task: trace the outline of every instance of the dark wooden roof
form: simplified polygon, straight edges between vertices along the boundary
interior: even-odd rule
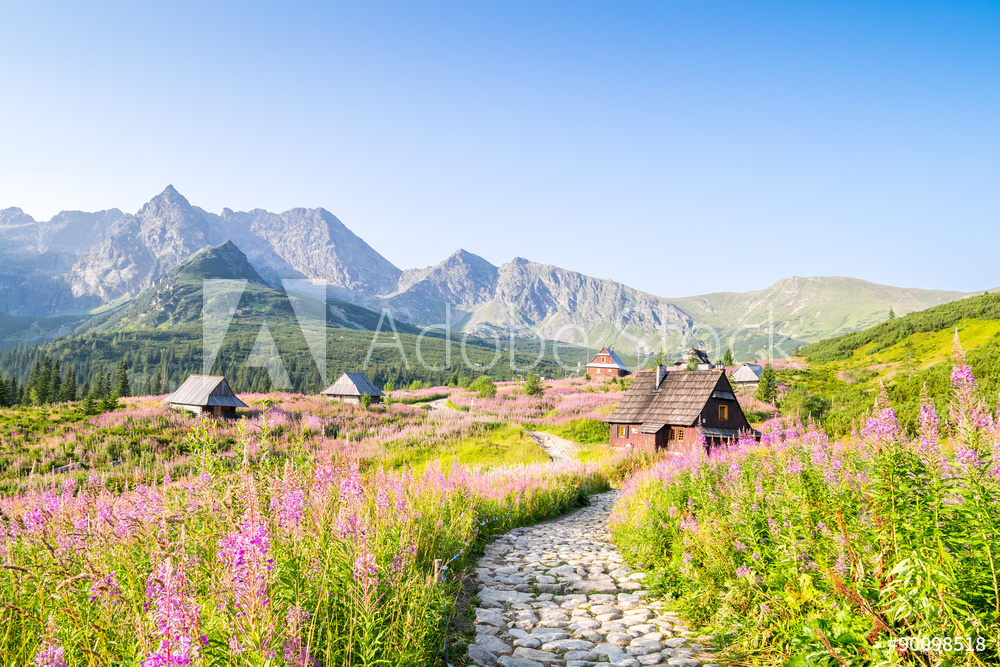
[[[372,397],[381,397],[385,394],[379,389],[369,380],[365,374],[353,372],[346,372],[334,383],[322,392],[323,395],[348,396],[355,396],[359,397],[366,394]]]
[[[235,407],[249,407],[236,397],[225,378],[221,376],[191,375],[185,381],[175,392],[165,398],[163,402],[168,404],[206,407],[210,406]]]
[[[724,373],[721,369],[709,370],[670,370],[657,389],[655,385],[657,370],[639,371],[633,375],[633,381],[614,410],[604,421],[611,423],[690,426],[695,425],[707,402],[711,397]]]

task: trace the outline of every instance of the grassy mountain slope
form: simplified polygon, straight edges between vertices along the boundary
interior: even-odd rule
[[[548,377],[563,376],[563,370],[555,361],[550,343],[544,350],[531,341],[493,341],[436,331],[422,335],[421,329],[396,321],[397,340],[387,319],[380,324],[380,314],[355,305],[293,295],[267,285],[234,244],[228,243],[199,250],[161,281],[118,309],[97,316],[78,328],[74,335],[36,348],[14,350],[0,357],[0,370],[24,380],[36,360],[46,354],[60,361],[63,369],[74,368],[80,385],[91,381],[100,367],[113,368],[123,356],[129,364],[131,385],[137,393],[171,391],[189,374],[203,372],[204,312],[233,316],[219,332],[218,350],[211,372],[227,375],[240,391],[266,391],[273,387],[268,369],[283,368],[293,390],[317,392],[345,371],[365,370],[379,385],[391,380],[396,386],[416,380],[443,383],[454,374],[473,376],[487,373],[499,379],[511,379],[535,364],[535,373]],[[585,350],[561,344],[558,357],[566,364],[587,363]],[[228,290],[213,291],[212,279],[247,280],[241,295]],[[319,350],[307,340],[307,332],[313,334],[323,329]],[[304,313],[310,317],[304,324],[299,319]]]
[[[746,327],[738,336],[736,346],[741,349],[759,346],[761,337],[758,327],[766,327],[772,317],[775,325],[776,343],[787,336],[788,340],[783,345],[785,352],[791,352],[802,343],[812,343],[847,332],[863,330],[887,319],[891,308],[898,316],[967,297],[967,293],[894,287],[846,277],[794,277],[779,281],[764,290],[741,293],[718,293],[672,300],[696,323],[729,332]],[[744,338],[748,344],[740,344]]]
[[[0,312],[0,350],[10,348],[20,344],[31,343],[48,340],[61,336],[68,335],[85,318],[80,316],[71,316],[49,317],[40,318],[15,316]]]
[[[903,424],[913,428],[916,422],[921,393],[925,384],[929,395],[938,404],[939,414],[946,414],[949,397],[954,335],[956,328],[969,364],[978,380],[980,397],[995,406],[1000,390],[1000,294],[986,294],[934,307],[885,322],[874,327],[817,343],[801,350],[802,359],[808,363],[805,369],[780,371],[778,375],[795,389],[820,397],[829,402],[824,415],[824,424],[830,432],[843,433],[860,424],[865,411],[871,408],[880,383],[884,383]]]

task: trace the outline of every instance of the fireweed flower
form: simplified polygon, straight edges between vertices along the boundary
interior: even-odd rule
[[[197,635],[200,624],[199,609],[186,584],[186,578],[182,568],[174,565],[170,559],[166,559],[148,578],[146,588],[147,605],[152,608],[151,616],[155,625],[154,636],[160,640],[157,649],[142,662],[142,667],[179,667],[191,665],[198,658],[198,645],[191,640],[192,635]]]
[[[233,533],[222,538],[219,543],[218,559],[228,574],[228,581],[230,593],[235,606],[245,611],[258,606],[267,606],[270,600],[269,595],[271,572],[274,568],[274,561],[270,554],[270,540],[265,522],[251,520],[244,522],[239,532]]]
[[[900,429],[899,424],[894,410],[891,406],[878,409],[875,412],[868,420],[866,424],[861,431],[861,438],[870,438],[878,441],[887,442],[897,439]]]
[[[303,645],[302,635],[310,615],[299,606],[291,606],[285,618],[285,623],[287,638],[283,646],[283,656],[288,667],[311,667],[318,664],[309,653],[308,647]]]
[[[971,366],[964,365],[954,365],[951,376],[951,386],[957,388],[963,388],[967,387],[974,388],[978,385],[972,373]]]
[[[47,630],[33,662],[34,667],[67,667],[64,657],[64,649],[58,642],[56,638],[56,627],[53,619],[51,616],[48,621]]]
[[[112,572],[94,583],[90,590],[90,603],[94,603],[100,601],[103,605],[108,605],[120,603],[122,599],[122,595],[116,575]]]

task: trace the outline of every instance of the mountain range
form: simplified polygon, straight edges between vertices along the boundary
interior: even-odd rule
[[[892,287],[841,277],[787,278],[761,291],[669,298],[653,295],[612,280],[598,278],[517,257],[499,266],[461,249],[435,266],[401,271],[327,210],[296,208],[279,214],[261,210],[215,214],[194,206],[171,185],[133,214],[114,209],[92,213],[67,210],[42,223],[15,207],[0,211],[0,321],[19,341],[65,333],[69,323],[87,326],[86,319],[134,300],[133,317],[143,292],[160,289],[181,264],[206,247],[226,246],[222,255],[245,257],[259,283],[273,287],[326,283],[332,311],[344,315],[347,306],[355,305],[354,317],[344,317],[347,326],[366,328],[376,314],[386,310],[399,320],[418,327],[443,326],[477,335],[558,340],[590,347],[610,345],[629,351],[665,349],[670,354],[691,343],[707,346],[713,353],[731,345],[740,357],[759,357],[772,344],[779,355],[799,346],[884,321],[891,311],[898,315],[966,297],[967,293]],[[118,326],[140,326],[140,320],[117,318]],[[107,327],[110,318],[102,317],[100,326]],[[140,302],[151,308],[152,296]]]

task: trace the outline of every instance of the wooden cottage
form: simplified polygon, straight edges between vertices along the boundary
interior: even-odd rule
[[[763,370],[762,366],[758,364],[744,363],[731,374],[730,379],[733,385],[740,386],[744,386],[757,387]]]
[[[632,373],[621,360],[612,347],[604,347],[597,354],[591,362],[586,367],[588,376],[603,376],[624,377]]]
[[[665,450],[673,452],[690,452],[701,446],[699,436],[704,436],[706,447],[734,441],[746,432],[757,438],[760,434],[751,428],[723,370],[668,370],[662,365],[653,370],[637,372],[617,407],[605,420],[610,425],[610,445],[620,447],[632,446],[648,450]]]
[[[708,370],[716,368],[711,362],[707,353],[703,350],[696,348],[692,348],[679,360],[673,363],[674,369],[686,369],[693,360],[697,366],[697,370]]]
[[[337,381],[321,393],[332,400],[345,402],[360,403],[361,397],[366,394],[371,397],[371,403],[381,403],[384,393],[371,382],[364,373],[345,372]]]
[[[178,389],[163,400],[165,404],[187,410],[195,414],[207,414],[215,416],[234,416],[238,407],[248,408],[233,392],[224,376],[190,375]]]

